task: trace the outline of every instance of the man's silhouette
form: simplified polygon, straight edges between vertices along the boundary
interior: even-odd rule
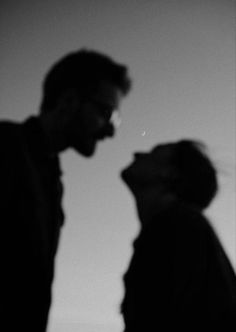
[[[124,277],[125,295],[122,304],[122,310],[125,326],[125,332],[154,331],[235,331],[236,321],[236,276],[217,236],[202,212],[210,203],[217,191],[216,170],[205,153],[201,144],[191,140],[183,140],[175,143],[159,145],[149,152],[135,155],[135,159],[127,168],[122,171],[122,178],[129,187],[134,195],[141,224],[140,232],[133,245],[134,251],[127,271]]]
[[[1,284],[1,312],[2,324],[6,324],[4,330],[11,332],[23,331],[28,332],[44,332],[46,329],[51,301],[51,292],[54,270],[54,260],[57,249],[60,232],[64,218],[61,205],[62,189],[59,154],[71,147],[83,156],[89,157],[94,154],[97,142],[107,137],[112,137],[115,131],[114,114],[118,110],[121,99],[130,91],[130,82],[127,69],[124,65],[118,64],[109,57],[94,51],[80,50],[64,57],[53,66],[46,76],[43,86],[43,96],[39,115],[27,119],[22,124],[3,120],[0,124],[0,154],[1,158],[0,169],[2,178],[0,188],[1,226],[1,273],[3,277]]]

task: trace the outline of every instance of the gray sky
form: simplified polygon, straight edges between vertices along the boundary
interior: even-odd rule
[[[0,1],[0,37],[1,51],[0,58],[1,118],[20,120],[37,113],[41,96],[41,82],[46,72],[55,61],[66,53],[84,46],[102,51],[127,64],[130,68],[134,83],[133,90],[121,107],[123,121],[115,139],[101,143],[93,160],[84,159],[69,150],[62,157],[65,187],[64,206],[67,217],[57,258],[53,306],[50,332],[60,332],[60,328],[72,332],[81,324],[84,332],[103,331],[118,332],[123,328],[119,312],[119,305],[123,295],[122,276],[126,268],[132,252],[131,244],[139,229],[133,198],[119,178],[119,171],[131,161],[133,151],[149,149],[157,143],[170,141],[185,137],[201,139],[208,145],[210,155],[219,169],[221,190],[207,213],[217,231],[232,262],[236,265],[235,183],[235,1],[227,0],[142,0],[119,1],[109,0],[67,1],[57,0],[45,1],[25,0],[17,1]]]

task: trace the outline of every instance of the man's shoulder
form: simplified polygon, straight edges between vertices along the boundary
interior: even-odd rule
[[[1,137],[5,136],[11,138],[9,137],[19,135],[19,134],[21,131],[22,126],[23,128],[24,122],[19,122],[11,120],[0,120],[0,135]]]
[[[0,152],[2,157],[6,156],[10,154],[11,154],[18,149],[21,144],[22,138],[22,127],[23,127],[22,123],[20,123],[12,121],[3,120],[1,121],[0,122]]]
[[[0,136],[3,137],[9,137],[17,135],[17,134],[22,126],[22,124],[14,121],[6,120],[1,120],[0,123]],[[1,141],[0,143],[2,143]]]

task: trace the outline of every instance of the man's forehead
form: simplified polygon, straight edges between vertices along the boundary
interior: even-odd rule
[[[96,99],[106,102],[112,105],[114,105],[114,107],[118,107],[122,94],[121,90],[115,85],[108,81],[101,81],[101,82],[95,94]]]

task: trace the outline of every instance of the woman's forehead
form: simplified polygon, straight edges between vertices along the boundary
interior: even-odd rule
[[[161,144],[163,145],[158,145],[153,148],[150,152],[155,158],[163,158],[163,159],[171,157],[171,156],[173,153],[173,144]]]

